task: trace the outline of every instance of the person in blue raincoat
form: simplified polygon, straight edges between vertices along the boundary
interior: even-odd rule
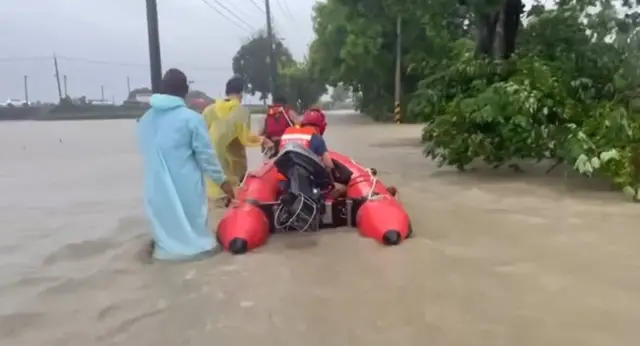
[[[153,258],[184,260],[214,250],[217,246],[213,233],[208,226],[208,203],[205,187],[205,176],[220,186],[230,199],[233,199],[233,188],[227,181],[210,141],[206,125],[200,114],[188,108],[184,99],[189,89],[187,79],[184,73],[177,69],[169,69],[163,77],[161,93],[152,95],[150,99],[150,109],[138,120],[137,133],[143,160],[144,174],[144,201],[147,217],[150,222],[154,241]]]

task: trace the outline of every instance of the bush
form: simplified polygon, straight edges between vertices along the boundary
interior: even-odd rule
[[[438,161],[440,165],[450,165],[462,170],[473,161],[481,160],[495,168],[517,159],[553,160],[559,163],[568,163],[579,173],[587,176],[602,175],[637,200],[640,196],[640,88],[637,44],[640,40],[637,35],[616,31],[614,37],[600,40],[588,37],[588,22],[583,22],[559,10],[543,14],[544,18],[528,27],[523,35],[535,33],[538,40],[544,39],[538,31],[545,27],[558,27],[558,22],[566,21],[565,27],[580,28],[566,44],[571,50],[565,50],[561,40],[544,52],[542,42],[531,41],[521,49],[520,54],[507,61],[497,62],[475,59],[470,51],[459,59],[440,77],[420,85],[412,101],[413,112],[419,112],[426,123],[423,132],[426,155]]]

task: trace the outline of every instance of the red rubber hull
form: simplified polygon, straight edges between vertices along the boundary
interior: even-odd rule
[[[242,186],[237,189],[236,194],[237,204],[226,211],[218,226],[217,233],[218,240],[225,250],[238,254],[250,251],[266,243],[269,235],[269,221],[264,213],[256,204],[276,201],[278,191],[277,170],[271,160],[256,171],[248,173]]]
[[[269,220],[262,210],[257,205],[261,203],[275,202],[278,198],[279,190],[277,171],[272,161],[267,161],[257,171],[249,173],[243,184],[236,192],[237,204],[228,209],[218,225],[217,234],[218,240],[225,250],[238,254],[250,251],[266,243],[269,236]],[[347,198],[358,199],[369,196],[370,198],[361,205],[356,215],[356,225],[361,235],[372,238],[381,243],[388,245],[396,245],[409,236],[411,232],[411,227],[409,217],[400,204],[381,182],[373,177],[367,169],[346,156],[335,152],[330,152],[330,157],[344,165],[353,173],[346,192]]]
[[[347,156],[334,152],[330,152],[331,158],[346,166],[353,174],[347,187],[347,198],[356,199],[372,195],[371,199],[367,200],[359,209],[356,216],[356,225],[361,235],[368,237],[387,245],[396,245],[411,235],[411,226],[409,217],[403,207],[382,182],[374,178],[367,169]]]

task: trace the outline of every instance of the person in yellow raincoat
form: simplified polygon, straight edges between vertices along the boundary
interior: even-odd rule
[[[246,147],[273,146],[270,141],[251,132],[249,128],[250,111],[241,104],[244,82],[240,77],[233,77],[227,83],[225,89],[226,97],[205,108],[202,113],[209,131],[209,136],[213,147],[217,153],[221,165],[229,183],[237,187],[241,182],[247,172],[247,162]],[[208,198],[215,206],[225,195],[214,182],[206,180]]]

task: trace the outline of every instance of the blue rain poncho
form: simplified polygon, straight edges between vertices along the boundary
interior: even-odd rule
[[[139,144],[143,158],[144,178],[144,202],[147,216],[150,221],[155,245],[153,257],[157,259],[188,259],[196,255],[213,250],[217,245],[212,232],[208,226],[208,209],[204,178],[204,175],[218,185],[225,181],[225,177],[209,139],[207,127],[201,115],[189,109],[182,98],[161,94],[154,94],[150,100],[151,108],[139,120],[137,129]]]

